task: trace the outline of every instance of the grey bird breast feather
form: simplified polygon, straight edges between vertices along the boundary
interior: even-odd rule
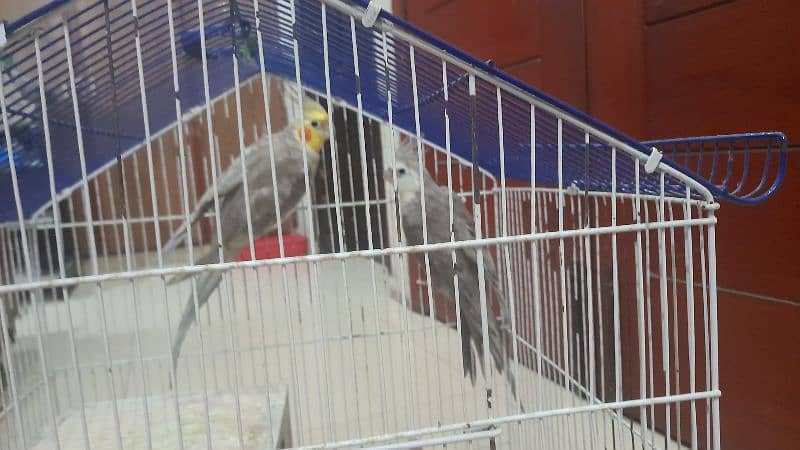
[[[245,165],[247,172],[247,184],[254,238],[275,231],[278,221],[276,215],[272,177],[272,170],[267,137],[262,137],[245,151]],[[243,174],[241,167],[241,155],[232,161],[228,167],[217,179],[217,193],[219,200],[222,242],[226,250],[225,260],[232,259],[237,251],[248,243]],[[289,129],[273,134],[273,143],[277,192],[282,220],[294,211],[305,192],[305,177],[295,175],[303,172],[303,151],[301,145],[291,134]],[[190,223],[194,223],[201,218],[203,214],[214,207],[214,190],[212,185],[198,201]],[[312,152],[305,152],[308,158],[309,176],[313,178],[320,156]],[[185,228],[175,234],[170,242],[165,245],[165,249],[174,248],[185,235]]]

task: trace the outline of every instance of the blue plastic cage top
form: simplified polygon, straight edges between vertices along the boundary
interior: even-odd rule
[[[374,25],[366,28],[359,20],[368,1],[311,0],[205,1],[202,8],[210,98],[229,92],[234,82],[232,52],[237,52],[240,80],[259,75],[261,59],[268,74],[295,81],[297,72],[303,88],[325,94],[354,108],[360,93],[364,114],[388,122],[391,109],[393,125],[438,147],[445,147],[444,111],[450,116],[451,150],[494,174],[501,174],[499,118],[501,111],[505,175],[510,179],[535,180],[536,184],[604,191],[611,191],[612,160],[616,159],[616,191],[632,193],[636,185],[635,161],[644,162],[652,146],[670,148],[662,165],[669,170],[664,194],[685,197],[687,183],[693,186],[691,196],[709,196],[741,203],[756,203],[771,197],[780,185],[786,169],[786,140],[780,132],[640,143],[487,64],[477,60],[383,11]],[[145,136],[135,39],[141,43],[147,112],[151,135],[176,125],[175,99],[179,97],[184,112],[205,104],[200,23],[201,13],[195,0],[173,0],[171,14],[176,45],[177,86],[175,90],[168,4],[158,0],[139,0],[134,14],[130,0],[74,3],[60,0],[4,27],[9,38],[1,54],[5,129],[0,167],[0,221],[17,220],[11,166],[15,169],[23,215],[28,218],[50,202],[42,106],[46,105],[57,193],[70,187],[143,144]],[[639,186],[642,193],[660,194],[660,174],[640,172]],[[65,36],[68,32],[75,75],[75,99],[71,93]],[[86,166],[81,168],[77,136],[83,139]],[[37,72],[36,43],[41,50],[42,78]],[[469,95],[469,76],[475,76],[475,97]],[[536,161],[536,174],[531,174],[531,151]],[[80,112],[80,130],[76,125],[75,108]],[[354,50],[357,54],[359,73],[355,71]],[[259,52],[258,30],[264,53]]]

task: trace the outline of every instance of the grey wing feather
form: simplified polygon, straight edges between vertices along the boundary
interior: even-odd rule
[[[456,271],[459,281],[458,295],[461,308],[461,319],[462,361],[464,370],[474,383],[477,371],[483,371],[483,365],[477,363],[472,353],[474,347],[480,362],[484,361],[482,314],[480,306],[479,286],[476,249],[471,248],[456,249]],[[447,188],[437,185],[423,167],[420,174],[424,183],[428,234],[428,243],[448,242],[450,238],[449,214],[437,213],[441,211],[449,211],[450,194]],[[455,302],[455,290],[451,252],[440,251],[428,253],[433,287],[440,294]],[[511,392],[516,396],[516,382],[512,373],[506,366],[505,338],[497,319],[490,309],[487,322],[489,341],[489,350],[499,372],[505,372]],[[410,245],[418,245],[423,242],[421,201],[405,201],[402,206],[403,230]],[[474,219],[461,200],[453,198],[453,232],[455,240],[459,241],[475,239]],[[502,315],[507,318],[508,301],[501,291],[497,270],[489,251],[483,250],[484,279],[500,304]],[[400,144],[396,153],[397,159],[412,168],[418,168],[418,158],[416,142],[411,140]],[[416,253],[417,262],[422,262],[423,254]]]
[[[462,306],[463,340],[471,341],[478,353],[479,361],[484,361],[483,332],[482,325],[483,321],[480,303],[480,290],[478,277],[477,254],[476,249],[463,249],[458,252],[458,257],[461,262],[458,272],[464,286],[460,290],[462,298],[469,300],[461,302]],[[507,356],[504,335],[500,326],[500,319],[494,316],[491,307],[491,296],[487,294],[487,326],[489,341],[489,349],[496,367],[500,373],[505,373],[511,391],[516,397],[516,383],[512,373],[506,367]],[[502,314],[507,306],[507,302],[499,287],[496,271],[489,250],[483,250],[484,270],[484,279],[488,287],[494,291],[500,304]],[[461,204],[464,217],[469,217],[468,211]],[[475,368],[471,367],[471,378],[475,377]],[[465,369],[467,361],[473,364],[471,354],[469,359],[465,359]],[[468,345],[462,343],[462,354]]]
[[[211,185],[197,202],[195,210],[190,217],[188,222],[184,222],[172,235],[170,239],[163,247],[163,252],[168,252],[174,250],[180,243],[186,239],[186,235],[189,229],[210,209],[214,206],[214,189]],[[232,191],[241,185],[242,177],[240,158],[238,156],[226,170],[218,176],[216,194],[221,204]],[[246,163],[252,163],[256,161],[250,161],[257,156],[256,151],[250,150],[246,155]]]
[[[273,187],[272,170],[269,154],[266,150],[266,139],[261,139],[246,155],[247,182],[248,190],[246,197],[242,181],[241,161],[235,160],[230,167],[218,180],[220,199],[220,221],[224,260],[233,260],[249,240],[245,202],[249,199],[252,226],[254,238],[273,231],[276,227],[279,219],[275,209],[275,191]],[[305,181],[302,162],[302,149],[292,140],[287,140],[287,133],[278,133],[272,136],[275,149],[275,163],[277,195],[282,219],[294,211],[305,193]],[[172,348],[173,365],[176,366],[180,350],[190,327],[194,322],[196,313],[193,297],[190,296],[181,318],[178,332],[175,337]],[[208,272],[198,276],[197,289],[198,306],[203,307],[220,282],[222,274],[218,272]],[[218,251],[214,248],[196,262],[196,264],[208,264],[218,261]],[[201,199],[199,211],[209,209],[213,201],[213,190],[209,190]],[[177,275],[170,283],[183,281],[192,275]],[[313,173],[317,168],[315,156],[309,155],[312,159],[309,166]]]
[[[187,226],[187,222],[182,223],[180,227],[173,232],[168,242],[163,245],[162,250],[164,252],[170,252],[177,248],[179,244],[185,240],[189,229],[193,225],[213,206],[213,203],[208,202],[204,204],[199,204],[196,210],[191,215]]]
[[[457,272],[459,276],[459,286],[462,326],[462,358],[465,371],[474,382],[478,368],[471,354],[473,345],[480,361],[484,360],[482,318],[480,304],[477,261],[477,250],[470,248],[457,250]],[[505,339],[498,322],[490,310],[488,319],[489,349],[498,371],[505,372],[512,392],[516,395],[516,387],[514,377],[506,368]],[[475,239],[474,220],[462,201],[454,197],[453,202],[453,233],[457,241]],[[451,271],[451,257],[448,253],[444,259],[430,258],[435,288],[444,294],[452,297],[454,288]],[[447,188],[438,186],[426,172],[423,176],[425,183],[426,210],[431,211],[445,211],[449,209],[449,193]],[[507,300],[501,291],[496,267],[488,250],[483,250],[484,278],[488,287],[494,292],[501,307],[501,313],[507,318]],[[449,214],[427,214],[429,242],[445,242],[450,240]],[[411,213],[421,217],[421,209],[413,208]],[[415,234],[422,234],[420,229]]]
[[[177,369],[177,360],[180,354],[181,348],[191,326],[194,322],[196,318],[196,312],[193,294],[190,294],[183,312],[181,318],[177,333],[173,339],[172,349],[171,347],[173,368]],[[207,304],[208,300],[213,292],[220,283],[222,276],[220,272],[209,272],[203,274],[198,277],[197,285],[197,303],[200,308]]]
[[[484,278],[488,286],[495,295],[500,307],[501,317],[502,321],[506,321],[510,319],[509,308],[509,301],[501,289],[501,282],[496,265],[489,252],[486,249],[483,253],[484,273]],[[474,220],[472,215],[468,211],[462,202],[458,202],[458,205],[454,204],[454,214],[455,218],[454,229],[457,240],[466,240],[475,238]],[[477,253],[475,249],[467,249],[464,254],[470,258],[477,267]]]
[[[262,184],[266,188],[271,189],[271,164],[267,150],[268,146],[267,138],[263,137],[248,148],[245,152],[245,164],[248,180],[248,189],[253,190],[258,189]],[[163,247],[163,251],[167,252],[175,249],[186,237],[187,231],[209,210],[214,206],[215,189],[211,185],[197,202],[195,209],[188,222],[183,224],[172,235],[170,239]],[[230,164],[227,169],[217,176],[216,191],[221,209],[227,197],[229,197],[242,187],[243,179],[241,156],[237,156]],[[295,145],[293,140],[288,139],[289,135],[285,130],[272,135],[273,145],[275,151],[276,167],[277,173],[281,173],[281,155],[291,155],[292,151],[288,147]]]

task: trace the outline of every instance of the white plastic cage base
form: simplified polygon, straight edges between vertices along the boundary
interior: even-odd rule
[[[179,362],[177,396],[169,387],[166,332],[159,324],[164,318],[163,305],[170,304],[170,316],[174,321],[188,291],[188,283],[168,287],[166,298],[158,278],[115,282],[104,289],[117,402],[108,398],[111,389],[104,375],[100,312],[94,284],[80,285],[69,301],[74,315],[86,319],[75,321],[76,340],[81,360],[83,389],[73,383],[66,324],[57,322],[67,314],[65,302],[46,302],[40,316],[50,333],[45,337],[58,405],[72,404],[59,418],[58,431],[61,449],[85,449],[87,435],[91,448],[116,448],[120,440],[123,449],[178,448],[178,439],[183,439],[183,448],[206,448],[210,436],[212,449],[259,449],[338,442],[345,447],[349,436],[380,436],[382,423],[390,423],[400,432],[438,424],[458,423],[469,417],[479,417],[485,409],[484,379],[480,376],[474,386],[462,377],[458,333],[445,323],[432,324],[429,317],[406,311],[393,295],[391,275],[381,269],[378,273],[379,298],[373,299],[367,260],[347,261],[350,311],[361,311],[353,330],[356,360],[352,360],[347,336],[328,339],[328,375],[321,372],[320,354],[314,352],[313,328],[302,325],[314,316],[302,267],[288,267],[291,312],[287,310],[281,290],[282,268],[258,269],[262,284],[261,312],[268,325],[267,360],[262,359],[261,331],[253,328],[258,323],[257,284],[236,270],[229,277],[236,307],[230,311],[229,295],[213,296],[208,308],[202,309],[208,409],[207,420],[200,362],[200,339],[196,328],[190,333]],[[621,419],[612,411],[596,411],[500,425],[496,448],[551,448],[682,449],[679,444],[626,418]],[[572,392],[559,383],[512,363],[523,396],[535,389],[538,394],[527,407],[530,412],[585,407],[589,401],[576,394],[582,387],[572,384]],[[328,292],[321,300],[327,310],[326,328],[333,336],[347,329],[343,314],[332,314],[344,300],[340,261],[318,266]],[[448,447],[471,448],[475,443],[457,441],[466,431],[406,437],[394,436],[361,444],[368,446],[409,445],[431,439],[452,440]],[[17,360],[32,360],[32,365],[17,375],[19,379],[36,380],[40,369],[33,358],[18,353],[36,353],[35,336],[25,335],[15,347]],[[494,393],[498,411],[519,412],[500,376]],[[332,387],[333,423],[327,424],[326,405],[319,393],[325,381]],[[9,442],[16,441],[13,414],[5,414],[0,424]],[[380,408],[379,345],[383,345],[383,359],[386,408]],[[425,385],[407,397],[401,392],[411,363],[414,383]],[[36,450],[53,449],[52,431],[44,426],[42,440],[30,447]],[[35,318],[31,307],[18,323],[23,335],[33,329]],[[138,356],[132,285],[136,292],[142,359]],[[291,354],[287,313],[291,314],[296,343],[306,341]],[[34,402],[41,402],[42,382],[27,387]],[[352,392],[351,372],[366,391]],[[78,391],[85,395],[85,412],[75,405]],[[179,407],[182,435],[177,435],[176,397]],[[270,381],[270,408],[268,418],[265,382]],[[294,383],[291,365],[304,369]],[[372,326],[378,323],[387,334],[380,337]],[[235,343],[237,354],[235,367],[230,343]],[[407,347],[415,349],[410,359],[405,358]],[[145,428],[145,399],[150,417]],[[374,299],[379,306],[380,317],[375,316]],[[89,433],[82,428],[84,413]],[[405,343],[400,332],[409,329]],[[278,288],[272,295],[267,287]],[[120,422],[115,422],[114,407]]]

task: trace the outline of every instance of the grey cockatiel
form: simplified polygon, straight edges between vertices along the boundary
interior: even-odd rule
[[[306,99],[303,108],[303,122],[298,119],[282,130],[272,134],[277,188],[281,219],[285,218],[295,210],[306,191],[303,163],[303,151],[307,158],[310,180],[314,178],[320,158],[320,153],[329,137],[328,116],[324,108],[313,100]],[[257,237],[275,231],[278,223],[269,150],[269,136],[264,136],[247,148],[244,154],[253,233]],[[219,211],[224,261],[233,261],[244,246],[249,244],[241,157],[237,157],[217,179],[217,193],[219,197]],[[184,223],[164,246],[164,251],[170,251],[186,239],[187,231],[214,206],[214,190],[212,185],[199,200],[188,224]],[[172,346],[173,367],[177,367],[177,360],[184,340],[196,316],[194,298],[190,296],[180,320],[179,327]],[[197,277],[197,303],[202,308],[222,279],[221,272],[205,272]],[[215,245],[208,253],[196,260],[194,264],[207,264],[219,262],[218,250]],[[178,275],[170,280],[170,284],[187,280],[191,275]],[[305,137],[306,151],[302,148]]]
[[[420,182],[424,182],[427,235],[428,244],[450,242],[449,192],[447,188],[437,185],[424,168],[420,174],[416,145],[414,141],[401,144],[396,153],[396,166],[387,168],[384,173],[384,180],[391,185],[395,168],[397,175],[397,200],[400,205],[402,228],[407,245],[420,245],[424,243],[423,236],[421,193]],[[471,347],[477,352],[483,371],[483,336],[476,248],[464,248],[456,250],[456,272],[458,276],[462,329],[462,354],[463,368],[474,384],[477,370]],[[429,252],[430,275],[434,291],[455,304],[455,286],[453,272],[452,251],[447,250]],[[506,354],[504,348],[504,338],[498,320],[489,308],[488,315],[489,348],[499,373],[505,371],[512,391],[516,395],[515,379],[506,368]],[[453,231],[456,241],[475,239],[474,219],[460,199],[455,197],[453,201]],[[500,302],[503,315],[508,318],[506,299],[500,288],[497,270],[488,250],[483,250],[484,276],[488,302],[493,291]],[[423,266],[425,261],[423,253],[414,253],[413,257]]]

